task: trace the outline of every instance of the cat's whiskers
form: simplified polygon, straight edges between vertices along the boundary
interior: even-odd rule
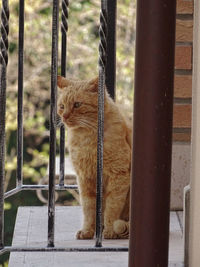
[[[90,122],[90,121],[82,119],[79,119],[79,123],[84,126],[87,127],[92,128],[90,129],[96,130],[97,128],[95,124],[91,123]]]
[[[92,124],[91,126],[88,122],[81,120],[79,120],[80,125],[85,127],[88,128],[92,128],[93,130]]]
[[[59,115],[57,115],[56,118],[56,128],[60,128],[62,126],[63,122]],[[47,125],[46,126],[49,131],[50,129],[50,123],[51,122],[47,121]]]
[[[59,118],[61,117],[57,115],[56,120],[56,127],[59,128],[61,127],[63,123],[61,118]]]

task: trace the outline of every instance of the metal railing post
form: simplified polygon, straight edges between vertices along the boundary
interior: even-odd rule
[[[22,167],[23,169],[23,73],[24,67],[23,69],[24,61],[24,0],[20,0],[19,3],[19,38],[18,59],[18,116],[17,143],[17,180],[16,182],[17,186],[21,186],[23,182]]]
[[[5,172],[5,122],[6,100],[6,76],[7,72],[8,54],[8,44],[9,22],[9,9],[8,2],[7,0],[3,0],[2,2],[1,21],[1,25],[0,30],[1,28],[0,50],[0,248],[4,248],[4,192]]]
[[[57,113],[56,109],[57,103],[57,76],[58,54],[58,37],[59,15],[59,0],[53,0],[52,26],[52,51],[51,74],[51,87],[50,122],[50,145],[49,168],[49,187],[48,210],[48,247],[54,247],[54,238],[55,218],[55,168],[56,146],[56,119]]]
[[[176,1],[172,0],[157,0],[151,1],[139,0],[137,4],[136,43],[135,84],[134,111],[134,123],[132,175],[131,202],[131,225],[129,259],[129,267],[153,267],[157,266],[168,267],[169,218],[170,196],[171,157],[172,143],[173,89],[174,65],[175,35]]]
[[[62,39],[61,48],[61,75],[65,77],[66,75],[66,69],[67,51],[67,40],[68,22],[67,23],[68,15],[68,9],[69,1],[67,0],[62,0],[62,7],[61,26]],[[65,128],[63,123],[60,128],[60,173],[59,182],[60,186],[64,186],[65,166]]]
[[[109,1],[111,0],[107,1],[107,12],[108,16],[107,23],[108,28],[107,37],[107,54],[106,73],[106,79],[105,83],[110,96],[114,99],[115,99],[115,95],[116,77],[116,25],[117,5],[117,1],[115,0]]]
[[[106,55],[107,47],[106,39],[107,35],[107,0],[101,0],[100,22],[100,26],[99,33],[100,37],[99,52],[99,72],[98,95],[98,121],[97,156],[97,182],[96,205],[96,247],[102,247],[102,214],[103,192],[103,157],[104,123],[104,101],[105,79],[105,73],[106,61],[107,53]]]

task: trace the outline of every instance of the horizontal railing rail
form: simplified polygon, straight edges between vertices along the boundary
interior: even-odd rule
[[[16,247],[12,246],[14,247],[5,247],[0,251],[0,255],[5,253],[14,252],[126,252],[128,251],[128,247]]]
[[[4,198],[7,198],[21,191],[26,190],[49,190],[49,186],[47,185],[20,185],[13,189],[8,191],[5,193],[4,194]],[[64,184],[64,185],[57,184],[56,186],[55,184],[55,190],[57,191],[61,191],[69,189],[78,189],[78,185],[68,185]]]

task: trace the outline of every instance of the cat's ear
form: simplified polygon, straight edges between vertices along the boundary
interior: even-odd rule
[[[69,86],[70,85],[72,85],[72,81],[67,79],[66,78],[61,76],[57,76],[57,86],[61,89],[62,89]]]
[[[98,76],[94,78],[95,79],[90,80],[89,85],[90,85],[89,90],[90,88],[90,91],[94,92],[98,92],[98,85],[99,77]]]

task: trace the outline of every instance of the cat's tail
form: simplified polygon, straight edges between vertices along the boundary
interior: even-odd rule
[[[114,231],[120,238],[125,239],[129,238],[129,222],[119,219],[115,221],[113,225],[113,229]]]

